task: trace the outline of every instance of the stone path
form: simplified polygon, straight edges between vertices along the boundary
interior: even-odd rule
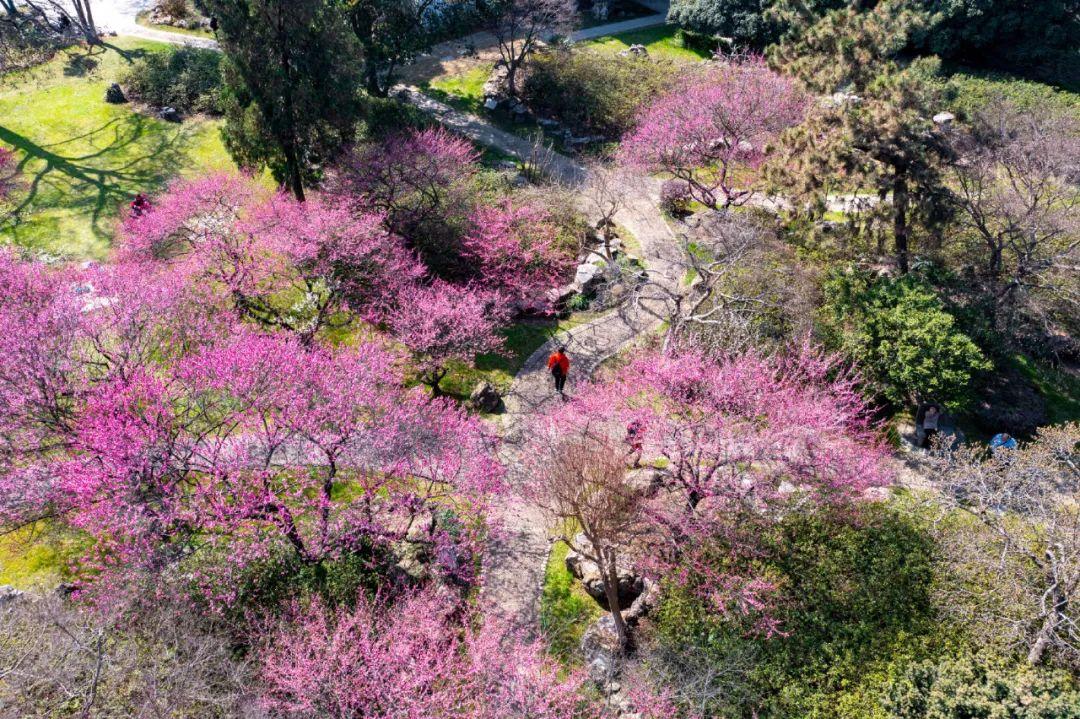
[[[550,550],[548,519],[515,490],[523,474],[545,471],[522,447],[527,420],[558,400],[545,362],[555,345],[566,345],[572,364],[567,393],[573,395],[575,383],[586,380],[601,363],[659,324],[653,315],[641,308],[626,308],[578,326],[553,338],[528,357],[504,399],[506,409],[503,419],[504,450],[502,458],[507,467],[512,491],[499,504],[498,515],[504,534],[493,541],[486,561],[481,603],[487,613],[498,617],[527,633],[536,630],[546,561]],[[643,177],[628,186],[628,196],[614,220],[629,231],[638,242],[651,279],[660,284],[676,284],[682,276],[679,243],[658,209],[660,181]],[[415,88],[398,87],[398,96],[437,117],[441,123],[468,138],[524,160],[532,150],[532,142],[494,127],[480,117],[461,112],[422,94]],[[552,153],[551,166],[561,181],[570,188],[579,187],[588,179],[586,169],[564,155]]]

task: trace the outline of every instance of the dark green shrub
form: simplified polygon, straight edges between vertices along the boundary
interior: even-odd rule
[[[182,47],[149,54],[135,61],[128,72],[122,79],[122,83],[131,97],[154,107],[172,107],[183,112],[195,112],[217,114],[222,113],[221,94],[220,52],[190,47]]]
[[[852,515],[838,512],[792,513],[763,535],[758,555],[739,561],[739,572],[753,571],[779,588],[771,614],[778,620],[780,633],[769,637],[753,629],[755,617],[732,612],[725,616],[716,613],[692,591],[669,585],[656,619],[657,665],[684,660],[682,685],[678,672],[657,668],[674,683],[673,690],[684,699],[695,693],[701,700],[701,681],[710,676],[725,684],[710,701],[706,715],[725,717],[879,717],[880,691],[894,666],[938,654],[955,638],[937,622],[931,592],[935,569],[935,548],[929,534],[905,515],[883,505],[868,505]],[[723,559],[712,569],[724,572]],[[716,557],[731,556],[720,550]]]
[[[864,271],[836,272],[825,284],[821,323],[829,343],[856,363],[884,399],[896,404],[934,400],[958,409],[969,403],[973,377],[993,367],[982,351],[959,326],[955,318],[929,283],[912,274],[896,278],[876,277]]]
[[[533,57],[523,87],[525,102],[534,113],[556,119],[577,135],[597,134],[613,140],[632,127],[642,106],[671,87],[678,77],[678,70],[673,64],[644,57],[624,56],[587,50],[559,49]]]

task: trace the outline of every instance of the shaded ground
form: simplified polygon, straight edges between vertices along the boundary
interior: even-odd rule
[[[120,37],[102,48],[72,48],[34,70],[4,77],[0,93],[0,145],[15,149],[22,183],[12,197],[12,216],[0,226],[0,241],[71,256],[100,258],[107,253],[119,214],[136,192],[158,192],[175,174],[195,174],[234,167],[221,142],[217,120],[192,118],[178,125],[136,112],[132,105],[110,105],[103,100],[108,84],[120,77],[126,65],[146,53],[165,48],[159,44]]]

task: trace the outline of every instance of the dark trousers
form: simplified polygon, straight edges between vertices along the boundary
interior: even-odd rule
[[[563,392],[566,380],[566,376],[563,372],[553,371],[552,373],[554,380],[555,388],[559,393]]]

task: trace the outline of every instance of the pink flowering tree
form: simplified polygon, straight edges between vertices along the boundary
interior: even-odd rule
[[[214,175],[199,180],[178,182],[145,213],[125,222],[121,252],[121,261],[141,263],[167,263],[175,274],[191,286],[204,288],[209,297],[228,302],[237,315],[266,327],[289,330],[309,344],[322,327],[354,317],[377,321],[391,305],[396,292],[421,276],[424,270],[400,239],[384,230],[379,215],[357,214],[317,196],[302,204],[283,194],[268,194],[250,179],[231,175]]]
[[[679,88],[658,99],[643,111],[635,128],[623,138],[620,153],[621,160],[630,167],[647,172],[666,172],[687,183],[694,199],[711,208],[728,207],[745,203],[751,196],[751,189],[735,187],[745,179],[739,169],[757,169],[765,158],[768,144],[784,129],[800,122],[809,100],[791,79],[769,70],[762,58],[751,57],[743,60],[730,60],[689,75]]]
[[[498,351],[503,345],[503,338],[496,332],[501,318],[495,295],[439,281],[429,286],[417,286],[400,294],[396,309],[389,314],[389,325],[395,338],[407,347],[412,357],[412,364],[423,382],[430,387],[435,397],[441,394],[440,384],[453,362],[470,363],[480,354]]]
[[[580,692],[584,680],[580,672],[567,673],[536,642],[525,642],[491,624],[475,630],[473,618],[461,611],[452,598],[427,590],[403,596],[394,601],[361,597],[355,608],[332,611],[319,601],[295,607],[260,652],[264,707],[279,717],[345,719],[356,717],[430,717],[470,719],[507,719],[525,717],[540,719],[583,719],[597,714]]]
[[[473,265],[476,278],[486,287],[520,303],[541,302],[547,290],[565,281],[575,262],[573,249],[560,242],[559,229],[548,211],[537,203],[507,199],[497,204],[478,208],[472,216],[472,228],[463,240],[464,256]]]
[[[722,557],[753,560],[760,529],[788,506],[811,504],[841,508],[891,479],[867,408],[856,390],[856,378],[842,372],[830,358],[803,347],[785,359],[768,359],[750,354],[720,362],[690,350],[668,355],[650,354],[631,363],[610,382],[589,386],[540,421],[533,441],[548,447],[557,438],[581,436],[624,447],[628,464],[635,454],[627,433],[633,424],[647,465],[654,465],[640,512],[649,519],[648,548],[641,565],[649,572],[688,585],[718,611],[753,615],[762,633],[779,631],[767,608],[773,588],[766,578],[732,571],[733,562],[717,560]]]

